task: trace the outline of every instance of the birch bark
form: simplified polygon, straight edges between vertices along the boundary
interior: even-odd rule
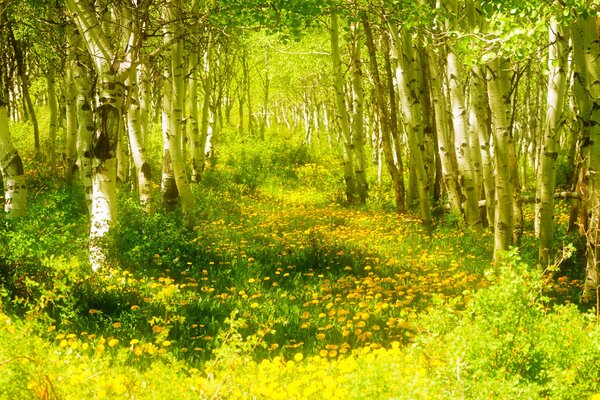
[[[541,158],[537,176],[537,192],[536,205],[538,205],[539,231],[539,243],[538,260],[541,267],[549,265],[554,235],[554,195],[556,175],[556,164],[559,148],[559,134],[562,124],[563,109],[565,101],[567,82],[568,58],[568,33],[558,22],[552,21],[549,31],[549,51],[548,66],[549,70],[548,79],[548,91],[546,113],[546,121],[543,138]]]
[[[511,137],[507,112],[510,108],[510,79],[509,75],[510,65],[507,59],[498,58],[488,63],[487,80],[492,127],[492,136],[494,140],[496,177],[495,182],[495,200],[494,251],[494,260],[498,262],[500,252],[507,250],[512,243],[512,237],[514,221],[513,216],[513,192],[510,169],[509,156]]]
[[[396,65],[396,84],[398,88],[400,107],[405,123],[407,139],[414,170],[419,198],[421,221],[427,227],[432,226],[431,202],[431,189],[430,180],[425,167],[423,152],[425,146],[423,135],[425,124],[419,97],[420,90],[419,81],[415,76],[420,66],[418,62],[415,49],[409,32],[403,30],[401,36],[397,26],[393,23],[388,24],[392,40],[391,50],[393,59]]]
[[[10,135],[8,121],[8,111],[6,105],[2,99],[0,99],[0,172],[2,173],[4,186],[4,209],[7,218],[12,219],[26,215],[27,209],[27,191],[22,161],[20,155],[13,145]]]
[[[341,128],[343,141],[343,165],[346,194],[346,198],[349,203],[354,203],[356,200],[357,188],[356,177],[354,169],[354,151],[352,145],[352,136],[349,117],[344,92],[343,76],[339,42],[339,26],[337,14],[333,11],[330,17],[330,31],[331,55],[333,66],[333,79],[338,116]]]

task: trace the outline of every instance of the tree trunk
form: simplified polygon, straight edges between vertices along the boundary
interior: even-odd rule
[[[58,122],[59,114],[58,100],[56,92],[55,72],[53,66],[50,66],[46,76],[48,101],[50,115],[49,116],[48,136],[46,149],[47,153],[47,158],[50,169],[51,175],[55,175],[56,161],[56,139],[59,126]]]
[[[330,29],[331,55],[333,66],[333,76],[337,110],[343,141],[343,164],[346,195],[347,202],[352,204],[356,201],[357,187],[356,178],[354,168],[354,151],[352,145],[352,136],[349,117],[344,92],[344,87],[342,67],[339,44],[339,30],[337,14],[333,11],[330,17]]]
[[[489,119],[487,91],[484,74],[478,66],[474,66],[471,70],[470,82],[469,89],[470,93],[469,100],[469,122],[472,132],[473,137],[477,137],[479,144],[479,152],[481,161],[481,165],[483,189],[483,197],[487,200],[485,209],[487,222],[492,229],[495,225],[495,212],[494,205],[495,193],[494,170],[493,160],[490,149],[491,147],[491,134],[488,119]]]
[[[4,102],[0,97],[0,171],[2,174],[4,186],[4,209],[7,218],[11,219],[24,216],[27,212],[27,191],[22,161],[19,154],[13,145],[10,136],[8,121],[8,112]]]
[[[146,212],[150,212],[152,208],[152,192],[151,169],[147,159],[147,153],[145,145],[145,139],[142,127],[141,108],[139,99],[140,99],[138,83],[138,70],[132,68],[129,75],[128,87],[131,92],[127,115],[127,128],[130,149],[137,176],[137,186],[139,194],[140,204]]]
[[[117,143],[117,184],[124,184],[129,182],[129,173],[130,161],[129,146],[128,141],[126,136],[127,132],[127,127],[125,124],[120,131],[119,137]],[[127,105],[128,109],[130,109],[130,105]]]
[[[368,185],[366,175],[365,138],[364,119],[364,93],[362,83],[361,57],[360,52],[359,31],[360,25],[356,22],[352,22],[350,28],[351,33],[350,48],[350,69],[352,73],[352,89],[354,108],[354,114],[352,120],[352,146],[355,152],[354,173],[356,178],[358,201],[361,205],[365,203],[368,195]]]
[[[68,24],[66,37],[67,41],[67,58],[65,64],[65,104],[66,126],[66,141],[64,163],[64,175],[67,182],[72,182],[74,173],[77,171],[77,93],[75,82],[75,72],[77,60],[77,53],[76,48],[79,36],[75,37],[76,31],[74,26]]]
[[[494,140],[496,177],[495,182],[496,186],[494,228],[494,260],[498,262],[501,251],[508,250],[512,242],[514,218],[513,213],[513,192],[509,157],[511,137],[507,110],[510,110],[510,62],[506,59],[496,59],[488,64],[487,82],[492,126],[492,136]]]
[[[206,47],[203,58],[203,69],[204,73],[203,86],[203,95],[201,121],[199,141],[199,156],[198,163],[201,173],[206,167],[208,158],[212,156],[212,146],[214,123],[214,108],[216,104],[211,103],[214,85],[213,56],[213,34],[209,33]],[[252,123],[250,118],[249,120],[250,128]],[[250,107],[250,100],[247,101]]]
[[[182,207],[184,226],[193,227],[193,208],[194,202],[190,185],[186,174],[181,143],[183,123],[184,93],[183,42],[180,38],[180,34],[177,30],[178,25],[172,21],[178,21],[181,7],[180,0],[171,0],[166,2],[163,15],[165,24],[164,36],[165,44],[169,45],[170,61],[170,77],[166,77],[166,85],[171,85],[171,91],[172,99],[167,102],[167,106],[169,121],[169,129],[165,131],[166,146],[169,156]]]
[[[417,86],[421,83],[416,78],[417,71],[420,67],[414,47],[409,32],[404,31],[401,38],[397,27],[392,22],[389,27],[393,42],[391,47],[392,55],[396,65],[396,82],[400,99],[401,108],[405,123],[409,149],[417,182],[422,223],[427,227],[432,227],[431,200],[431,186],[424,162],[423,151],[425,147],[423,136],[425,125],[419,97],[420,87]]]
[[[199,51],[198,47],[195,43],[189,53],[189,65],[190,69],[188,109],[188,117],[187,117],[189,128],[188,132],[189,136],[191,164],[191,182],[196,183],[200,182],[202,170],[202,164],[201,162],[203,149],[200,143],[200,131],[198,117],[199,117],[198,104],[198,82],[200,77],[199,70]],[[194,3],[194,10],[197,6],[197,0]]]
[[[103,29],[103,24],[98,20],[94,6],[81,0],[66,0],[66,6],[72,14],[91,56],[97,76],[97,103],[94,110],[95,128],[89,149],[89,153],[92,160],[92,190],[91,223],[89,241],[90,262],[93,271],[106,267],[108,260],[108,237],[116,220],[116,155],[119,138],[123,124],[121,112],[124,98],[124,87],[123,60],[121,52],[118,47],[129,43],[128,36],[124,30],[118,38],[108,36]],[[128,27],[127,10],[123,9],[118,21],[109,21],[119,26]]]
[[[491,137],[489,115],[489,103],[487,93],[486,74],[480,64],[474,64],[470,71],[468,104],[469,114],[468,118],[471,140],[474,151],[474,163],[475,170],[480,169],[479,187],[483,186],[483,197],[486,201],[485,212],[487,223],[492,229],[495,225],[494,214],[495,192],[494,169],[490,143]],[[476,0],[466,0],[465,5],[466,22],[470,31],[475,33],[481,31],[485,24],[480,2]]]
[[[77,32],[78,39],[73,43],[79,43],[74,46],[80,56],[74,66],[74,74],[73,78],[76,92],[77,130],[77,155],[79,166],[80,178],[83,186],[89,214],[91,217],[92,207],[92,157],[91,146],[92,136],[95,128],[94,126],[92,106],[92,89],[91,84],[93,80],[89,66],[83,65],[83,55],[79,48],[80,43],[80,36]]]
[[[461,189],[464,200],[463,204],[466,226],[481,229],[481,220],[478,203],[480,195],[480,188],[476,187],[476,182],[472,152],[473,150],[469,139],[466,104],[464,97],[464,89],[462,81],[462,72],[456,55],[452,47],[448,45],[446,66],[453,126],[455,137],[454,141]],[[449,18],[447,22],[447,29],[452,30],[457,28],[458,8],[455,0],[448,0],[445,6],[448,11]]]
[[[448,122],[449,118],[447,110],[446,98],[443,89],[443,80],[438,69],[438,59],[435,52],[429,51],[427,54],[429,58],[428,63],[429,71],[431,96],[434,108],[433,113],[435,117],[438,143],[438,150],[440,159],[443,178],[450,206],[450,210],[457,215],[462,215],[461,195],[458,183],[458,173],[453,162],[452,146],[448,129]]]
[[[391,63],[389,55],[389,39],[386,32],[384,32],[382,39],[385,62],[388,92],[390,98],[389,119],[388,116],[388,108],[385,98],[385,86],[382,81],[377,60],[377,56],[371,26],[367,16],[363,13],[362,20],[365,31],[366,44],[369,54],[371,73],[373,77],[375,87],[374,90],[376,101],[378,121],[381,127],[381,138],[383,154],[385,158],[386,165],[391,177],[395,195],[396,210],[402,213],[406,211],[405,198],[405,191],[402,159],[401,154],[397,153],[395,159],[392,141],[398,141],[398,124],[396,110],[396,98],[392,79]]]
[[[21,46],[16,39],[11,25],[9,23],[8,28],[9,37],[13,47],[18,72],[21,83],[23,97],[26,107],[29,112],[33,128],[34,140],[34,146],[35,156],[38,157],[41,151],[39,126],[34,108],[29,91],[29,85],[30,85],[26,68],[25,60]]]
[[[550,264],[554,232],[554,197],[556,173],[556,161],[558,156],[559,146],[558,140],[563,118],[563,110],[566,94],[568,62],[568,35],[564,28],[557,22],[552,22],[549,31],[549,50],[548,69],[549,67],[546,125],[544,130],[542,155],[537,176],[537,193],[536,204],[539,204],[539,248],[538,257],[539,265],[543,268]]]
[[[600,72],[597,67],[597,61],[600,57],[600,46],[598,42],[597,19],[580,17],[573,26],[573,40],[574,60],[577,65],[576,71],[585,91],[579,91],[579,95],[589,96],[589,98],[578,100],[583,105],[579,113],[585,113],[585,109],[589,104],[589,114],[583,114],[584,122],[589,129],[585,133],[589,133],[589,140],[581,145],[588,148],[588,159],[584,182],[585,194],[585,201],[583,209],[587,212],[587,222],[585,231],[587,244],[586,255],[586,275],[582,297],[583,303],[598,303],[598,292],[600,285],[600,150]]]

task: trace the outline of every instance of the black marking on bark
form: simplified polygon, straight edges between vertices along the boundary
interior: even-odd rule
[[[151,169],[148,163],[146,162],[145,161],[142,165],[141,170],[142,173],[145,178],[149,180],[151,179]]]
[[[119,113],[116,107],[108,104],[104,104],[97,108],[96,113],[98,120],[97,129],[92,136],[90,151],[93,157],[104,161],[108,159],[113,158],[116,153],[119,125],[120,124]]]
[[[17,152],[14,157],[12,161],[12,163],[15,169],[16,174],[19,175],[23,175],[24,171],[22,160],[19,154]]]

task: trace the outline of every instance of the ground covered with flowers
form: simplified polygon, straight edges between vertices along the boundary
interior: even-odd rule
[[[80,188],[68,186],[41,190],[32,198],[30,216],[15,222],[2,221],[0,236],[0,399],[157,399],[324,399],[589,398],[600,391],[600,331],[594,311],[578,308],[582,261],[577,239],[563,232],[567,205],[562,205],[558,236],[565,244],[557,252],[556,265],[542,272],[532,265],[536,249],[535,237],[526,230],[521,247],[505,255],[503,263],[491,265],[492,233],[468,231],[453,215],[440,216],[433,231],[424,231],[414,216],[393,213],[382,187],[364,208],[339,205],[339,185],[332,164],[303,163],[260,166],[272,175],[248,175],[264,158],[247,158],[219,164],[196,189],[198,223],[192,232],[181,227],[177,213],[159,210],[148,216],[136,205],[135,194],[121,188],[120,223],[110,245],[112,253],[111,267],[93,275],[86,256],[87,216]],[[43,170],[30,174],[31,185],[43,187]],[[527,228],[531,228],[532,210],[527,210]]]

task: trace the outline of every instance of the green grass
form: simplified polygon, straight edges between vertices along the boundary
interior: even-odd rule
[[[225,136],[216,165],[194,191],[199,219],[193,232],[181,227],[179,214],[159,210],[149,217],[138,207],[133,193],[120,190],[119,223],[111,243],[111,267],[92,275],[86,256],[87,217],[80,187],[68,185],[55,190],[41,184],[43,172],[30,166],[30,186],[39,188],[31,200],[31,215],[17,222],[2,221],[0,269],[0,398],[235,398],[584,398],[600,390],[598,329],[593,317],[568,304],[577,302],[580,274],[573,265],[552,279],[527,266],[535,255],[533,238],[525,235],[521,260],[514,253],[501,265],[491,267],[493,235],[460,228],[451,217],[439,221],[432,233],[422,230],[416,216],[393,214],[385,197],[371,199],[367,208],[348,208],[341,205],[343,190],[339,167],[332,151],[304,149],[301,143],[286,141],[245,145]],[[577,264],[579,253],[570,262]]]

